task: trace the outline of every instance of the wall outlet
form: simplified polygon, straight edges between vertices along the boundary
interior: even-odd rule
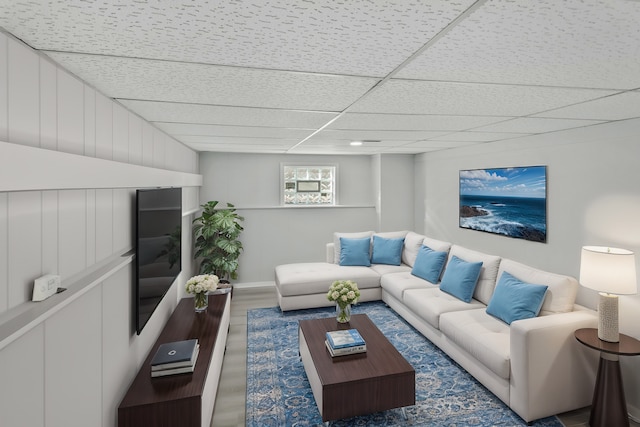
[[[60,286],[60,275],[53,275],[49,274],[39,278],[34,281],[34,286],[33,290],[32,301],[41,301],[46,299],[57,292],[57,291]]]

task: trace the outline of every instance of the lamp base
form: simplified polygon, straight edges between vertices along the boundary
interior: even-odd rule
[[[599,293],[598,314],[599,319],[598,326],[598,339],[609,342],[619,342],[618,307],[618,296],[616,295],[605,293]]]

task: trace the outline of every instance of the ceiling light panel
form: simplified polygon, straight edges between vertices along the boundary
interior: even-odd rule
[[[519,118],[476,128],[475,131],[490,132],[503,132],[530,133],[532,134],[550,132],[580,127],[593,125],[603,122],[596,120],[553,119],[551,118],[536,118],[527,117],[523,118]]]
[[[349,146],[352,140],[346,139],[334,139],[327,137],[313,137],[304,143],[303,145],[315,145],[342,147]],[[362,145],[353,147],[353,148],[370,147],[390,147],[402,145],[412,142],[414,140],[390,140],[386,139],[384,140],[364,140]]]
[[[320,127],[335,117],[336,113],[256,108],[217,106],[213,105],[193,104],[131,100],[118,100],[124,105],[147,120],[153,122],[173,122],[246,126],[281,127],[313,129]]]
[[[638,19],[640,12],[640,1],[573,0],[565,1],[548,0],[538,1],[521,0],[517,1],[491,0],[475,11],[396,75],[400,78],[561,86],[628,89],[640,87],[640,67]]]
[[[483,115],[512,116],[527,115],[608,95],[614,91],[582,89],[574,89],[505,85],[439,82],[404,80],[390,80],[351,107],[350,112],[405,114]]]
[[[472,4],[473,0],[415,2],[354,0],[339,2],[319,0],[275,0],[267,2],[223,1],[212,2],[205,0],[160,2],[105,0],[54,0],[46,2],[22,1],[12,6],[12,14],[0,14],[0,25],[37,49],[91,53],[142,58],[151,58],[224,65],[356,75],[385,76]]]
[[[341,130],[375,129],[384,130],[408,130],[439,131],[451,131],[464,130],[490,124],[510,119],[510,117],[488,116],[459,116],[406,114],[408,115],[394,114],[376,114],[354,113],[346,113],[329,125],[326,129]]]
[[[174,135],[215,136],[261,137],[268,138],[283,138],[302,139],[310,135],[314,131],[307,129],[296,129],[263,127],[231,126],[193,124],[173,123],[167,123],[157,122],[155,126],[168,133]]]
[[[325,111],[341,111],[369,90],[379,80],[371,78],[314,74],[205,65],[127,58],[48,52],[54,60],[110,97],[120,98],[236,106]]]
[[[605,120],[621,120],[640,117],[640,92],[636,91],[632,91],[596,100],[541,113],[535,116],[540,117],[577,118],[582,119]]]

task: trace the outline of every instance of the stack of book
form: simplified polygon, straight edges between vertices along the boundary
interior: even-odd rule
[[[366,352],[366,343],[356,329],[350,329],[346,330],[330,331],[326,333],[326,337],[325,344],[332,357],[362,353]]]
[[[199,351],[199,346],[197,338],[188,340],[166,343],[160,345],[151,362],[151,376],[156,377],[193,372]]]

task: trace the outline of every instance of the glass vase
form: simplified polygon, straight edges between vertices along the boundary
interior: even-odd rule
[[[206,292],[202,292],[200,293],[195,293],[194,296],[194,304],[195,312],[197,313],[201,313],[206,311],[208,306],[208,293]]]
[[[342,306],[338,303],[336,306],[336,314],[337,322],[342,323],[347,323],[350,321],[351,315],[351,305],[349,304]]]

